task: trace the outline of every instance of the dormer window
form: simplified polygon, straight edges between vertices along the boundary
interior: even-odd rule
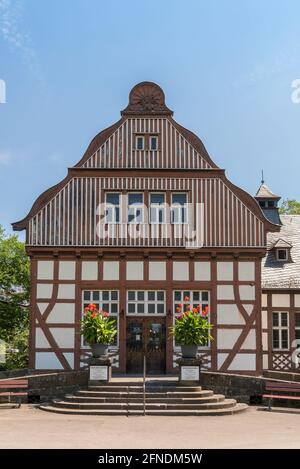
[[[150,150],[157,150],[158,148],[158,137],[156,136],[150,136]]]
[[[287,261],[289,256],[289,252],[288,249],[276,249],[276,257],[278,261]]]
[[[136,139],[136,149],[139,150],[144,150],[144,136],[137,136]]]

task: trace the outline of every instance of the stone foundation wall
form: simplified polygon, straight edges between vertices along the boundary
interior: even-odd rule
[[[88,371],[71,371],[67,372],[63,372],[33,375],[27,376],[28,380],[28,393],[30,397],[40,396],[40,402],[47,401],[55,397],[60,397],[67,393],[72,393],[77,390],[86,387],[88,384]]]

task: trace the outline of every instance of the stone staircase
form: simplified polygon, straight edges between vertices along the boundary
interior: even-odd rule
[[[158,381],[152,380],[146,382],[145,407],[146,415],[195,415],[228,415],[243,411],[249,407],[245,404],[238,403],[233,399],[226,399],[224,395],[214,393],[210,390],[204,390],[199,386],[184,386],[174,381]],[[62,399],[54,399],[51,403],[39,405],[41,410],[65,414],[90,415],[143,415],[143,386],[141,382],[129,381],[117,381],[106,384],[94,386],[90,385],[86,390],[81,390],[71,395],[67,395]]]

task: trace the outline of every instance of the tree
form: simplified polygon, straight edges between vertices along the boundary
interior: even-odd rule
[[[299,202],[294,199],[285,199],[281,204],[279,211],[280,214],[295,215],[300,215],[300,202]]]
[[[16,235],[7,235],[4,229],[0,225],[0,340],[5,341],[8,346],[7,360],[6,361],[5,368],[27,367],[28,343],[29,309],[29,286],[30,282],[29,275],[29,261],[25,251],[24,243],[20,242]]]

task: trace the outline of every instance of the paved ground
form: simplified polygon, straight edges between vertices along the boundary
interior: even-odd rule
[[[247,411],[238,415],[215,417],[179,417],[133,416],[129,417],[75,416],[58,415],[42,411],[31,406],[24,405],[19,409],[0,409],[0,448],[158,448],[289,448],[300,448],[300,413],[285,413],[260,411],[253,407]]]

